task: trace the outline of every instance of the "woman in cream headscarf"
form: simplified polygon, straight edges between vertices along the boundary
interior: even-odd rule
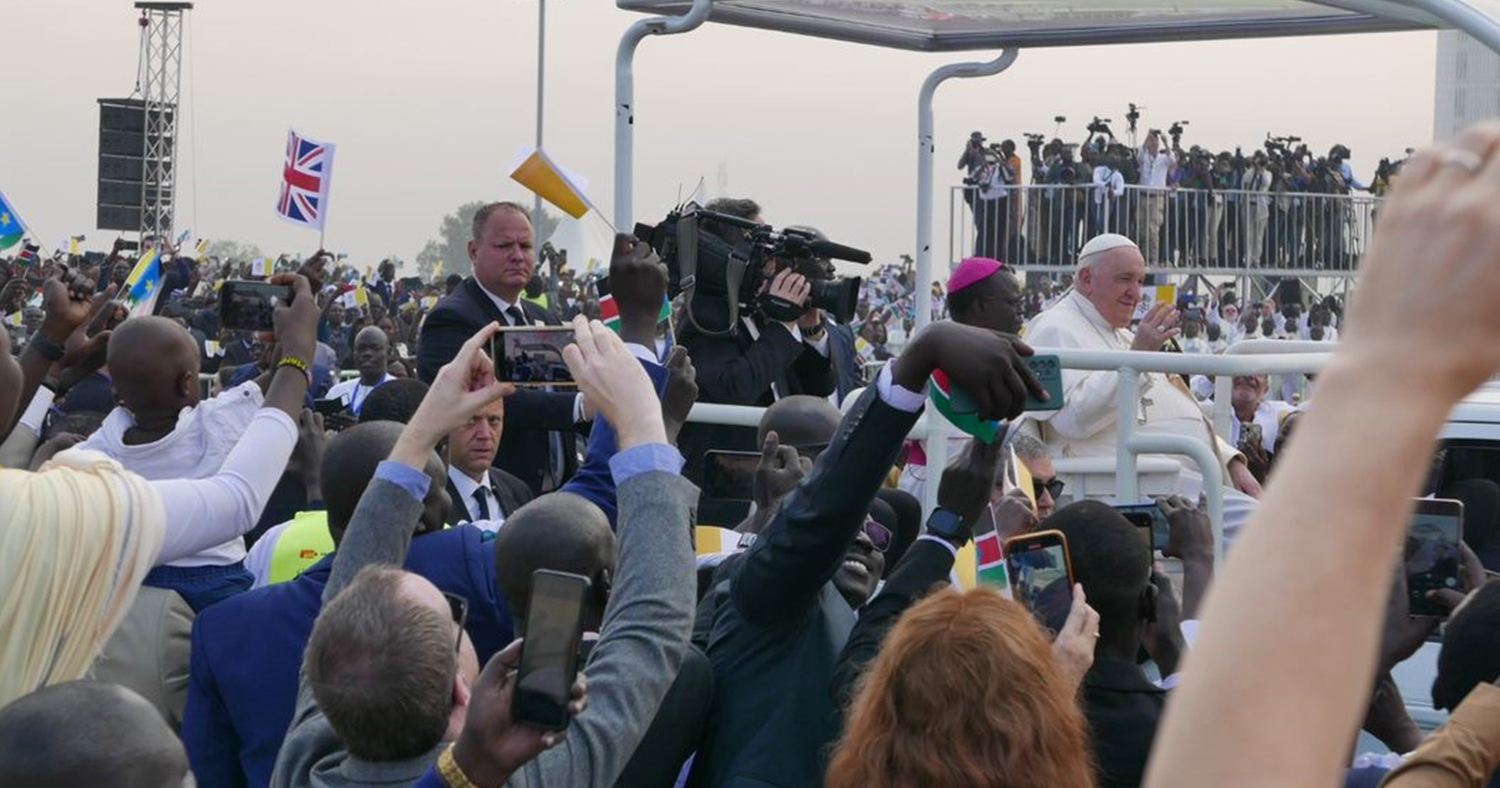
[[[283,274],[270,281],[293,286],[293,300],[276,308],[275,325],[282,356],[261,409],[217,475],[205,479],[147,482],[101,454],[77,450],[63,452],[37,472],[0,470],[0,706],[42,686],[81,678],[133,602],[140,583],[151,566],[193,554],[252,529],[281,474],[297,440],[296,418],[300,415],[310,376],[306,372],[313,356],[318,308],[306,278]],[[8,352],[0,355],[0,405],[8,417],[30,377]],[[49,296],[57,296],[66,286],[49,281]],[[73,320],[60,335],[65,337],[85,321]],[[56,342],[56,332],[42,341]]]

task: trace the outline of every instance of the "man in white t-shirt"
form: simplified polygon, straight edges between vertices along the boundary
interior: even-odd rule
[[[352,356],[360,376],[337,384],[328,391],[327,398],[342,400],[348,412],[357,417],[369,393],[382,384],[395,378],[387,372],[389,356],[387,336],[383,330],[374,326],[367,326],[357,334],[353,345]]]
[[[1161,230],[1164,223],[1169,172],[1174,165],[1173,156],[1163,148],[1161,131],[1152,129],[1138,154],[1140,182],[1143,191],[1138,206],[1138,233],[1143,236],[1143,254],[1149,265],[1164,263],[1160,255]]]
[[[260,379],[228,390],[211,399],[200,402],[199,351],[190,334],[174,321],[158,317],[140,317],[127,320],[114,331],[108,347],[108,365],[119,404],[106,418],[100,428],[77,448],[100,451],[147,480],[200,479],[215,475],[264,402]],[[144,584],[178,591],[196,612],[224,597],[249,589],[253,578],[242,567],[246,553],[243,538],[237,538],[189,557],[153,568]]]

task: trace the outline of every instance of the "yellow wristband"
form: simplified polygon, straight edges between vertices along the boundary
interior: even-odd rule
[[[437,763],[437,767],[439,774],[445,783],[451,788],[479,788],[463,772],[456,762],[453,756],[453,745],[449,745],[443,752]]]
[[[289,367],[301,371],[307,379],[308,385],[311,386],[313,382],[312,377],[308,363],[294,356],[285,356],[280,359],[277,365],[278,370],[283,367]]]

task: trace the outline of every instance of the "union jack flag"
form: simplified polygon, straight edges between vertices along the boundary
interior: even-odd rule
[[[322,231],[326,219],[328,195],[335,148],[334,144],[314,141],[300,135],[293,130],[289,130],[281,187],[276,212],[288,221]]]

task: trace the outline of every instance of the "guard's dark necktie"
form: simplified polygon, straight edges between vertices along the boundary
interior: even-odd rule
[[[478,520],[491,520],[491,515],[488,501],[490,491],[488,487],[481,485],[475,491],[473,496],[477,502],[478,508]]]
[[[505,312],[512,326],[525,326],[530,324],[524,315],[521,309],[516,305],[511,305]]]

